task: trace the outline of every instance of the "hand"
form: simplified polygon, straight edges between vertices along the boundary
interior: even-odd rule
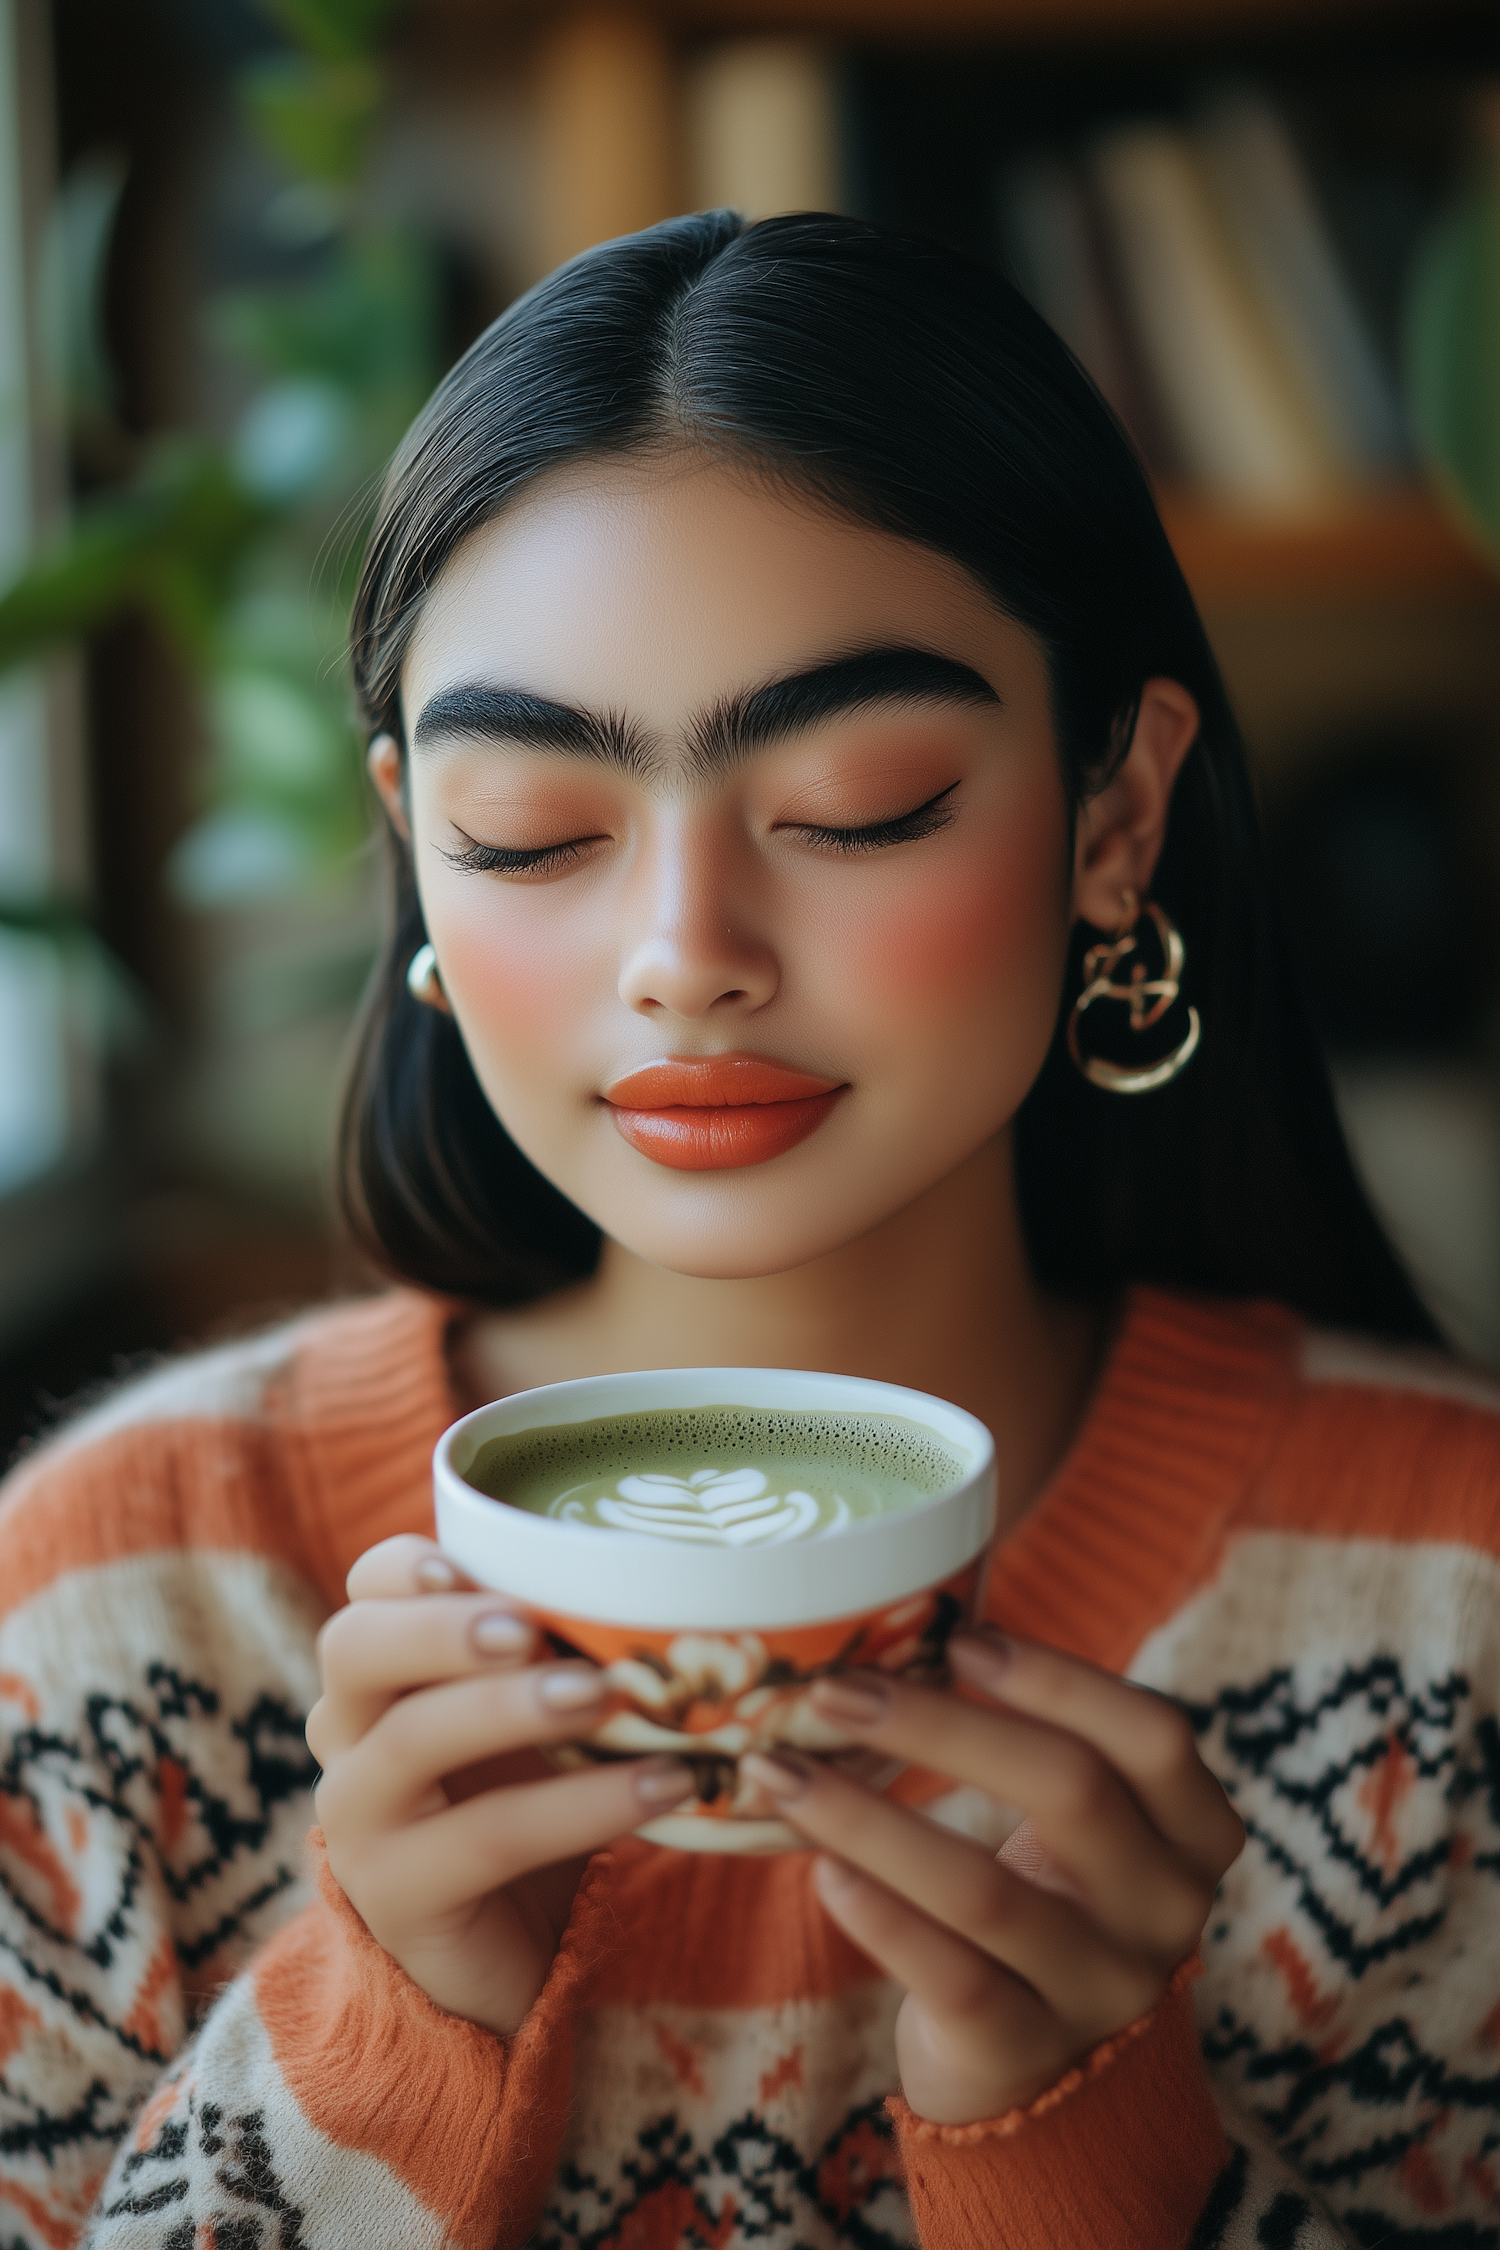
[[[1027,1816],[998,1857],[820,1763],[783,1751],[742,1761],[799,1832],[840,1856],[819,1859],[813,1875],[825,1908],[851,1939],[907,1990],[896,2024],[897,2057],[906,2101],[924,2119],[956,2125],[996,2116],[1034,2099],[1100,2042],[1153,2008],[1178,1964],[1196,1947],[1219,1881],[1243,1845],[1243,1829],[1220,1785],[1200,1760],[1189,1724],[1171,1703],[1079,1661],[987,1630],[955,1638],[949,1653],[958,1680],[1002,1707],[992,1708],[869,1673],[839,1675],[813,1690],[816,1709],[853,1739],[978,1787]]]
[[[308,1718],[307,1740],[323,1771],[315,1799],[334,1876],[378,1942],[438,2005],[503,2035],[516,2031],[546,1978],[589,1853],[693,1793],[689,1769],[669,1758],[619,1762],[554,1776],[535,1749],[585,1735],[600,1715],[604,1676],[583,1662],[537,1664],[538,1636],[499,1596],[474,1589],[428,1540],[405,1535],[386,1541],[357,1560],[347,1582],[350,1603],[326,1622],[318,1644],[325,1691]]]

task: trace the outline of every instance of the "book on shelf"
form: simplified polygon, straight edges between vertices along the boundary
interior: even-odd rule
[[[1327,439],[1351,473],[1381,476],[1406,466],[1407,450],[1400,406],[1334,248],[1334,243],[1291,135],[1274,106],[1252,88],[1224,93],[1210,101],[1197,119],[1194,140],[1227,229],[1281,346],[1315,408]]]
[[[1090,374],[1155,475],[1170,475],[1177,467],[1138,375],[1123,329],[1120,305],[1100,238],[1098,215],[1076,171],[1056,155],[1023,160],[1005,170],[998,187],[997,212],[1003,256],[1012,277]]]
[[[1230,250],[1213,197],[1185,135],[1166,127],[1144,123],[1117,127],[1094,142],[1089,160],[1142,363],[1188,477],[1206,492],[1232,506],[1282,513],[1317,510],[1337,503],[1344,467],[1293,371],[1282,359],[1268,322]]]
[[[1252,88],[1219,91],[1182,127],[1149,120],[1126,121],[1097,135],[1076,160],[1055,151],[1010,164],[1000,176],[996,205],[1001,251],[1014,276],[1090,372],[1131,433],[1154,475],[1174,476],[1231,509],[1284,517],[1324,515],[1406,464],[1407,451],[1399,402],[1361,313],[1291,134],[1273,105]]]
[[[1276,107],[1253,86],[1231,85],[1209,95],[1182,124],[1130,118],[1097,134],[1082,150],[1038,150],[1005,164],[995,185],[993,216],[1003,259],[1013,276],[1091,374],[1158,481],[1182,483],[1232,510],[1282,518],[1327,516],[1408,461],[1401,412],[1292,135]],[[683,85],[691,200],[700,208],[731,204],[752,217],[843,204],[837,58],[816,38],[780,35],[720,39],[690,62]]]
[[[841,208],[835,67],[830,53],[815,40],[790,36],[740,38],[712,45],[691,65],[683,85],[689,184],[693,205],[702,210],[728,205],[755,219],[795,210],[828,210]]]

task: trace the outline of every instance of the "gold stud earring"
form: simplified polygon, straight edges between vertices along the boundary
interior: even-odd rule
[[[448,1016],[452,1012],[440,979],[434,946],[426,941],[413,955],[406,971],[406,987],[415,1000]]]
[[[1080,1027],[1087,1010],[1103,1000],[1126,1004],[1132,1036],[1154,1026],[1178,1000],[1186,950],[1181,935],[1160,906],[1148,900],[1143,907],[1132,889],[1122,891],[1122,918],[1114,939],[1089,948],[1082,963],[1082,988],[1069,1017],[1066,1040],[1072,1061],[1089,1083],[1116,1094],[1142,1094],[1166,1085],[1184,1069],[1199,1046],[1201,1026],[1197,1009],[1188,1007],[1186,1032],[1178,1045],[1158,1062],[1133,1069],[1083,1052]],[[1163,961],[1159,975],[1151,978],[1139,952],[1138,926],[1143,912],[1154,930]],[[1131,955],[1136,955],[1126,976],[1117,981],[1113,972]]]

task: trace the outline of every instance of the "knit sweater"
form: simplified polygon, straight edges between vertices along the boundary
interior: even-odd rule
[[[0,1515],[0,2250],[615,2250],[971,2249],[1100,2250],[1500,2244],[1500,1394],[1446,1362],[1310,1332],[1285,1312],[1134,1294],[1071,1452],[993,1565],[988,1615],[1179,1698],[1247,1826],[1247,1848],[1222,1885],[1201,1949],[1150,2015],[1120,2031],[1026,2110],[956,2129],[917,2118],[898,2095],[891,2033],[900,1995],[820,1911],[806,1852],[753,1861],[677,1854],[630,1839],[592,1860],[546,1987],[509,2041],[438,2009],[375,1943],[328,1873],[312,1820],[304,1718],[317,1690],[313,1640],[358,1553],[397,1530],[431,1531],[430,1447],[454,1412],[443,1349],[453,1306],[403,1291],[164,1368],[77,1421],[12,1476]],[[999,1839],[1014,1814],[932,1779],[930,1816]]]

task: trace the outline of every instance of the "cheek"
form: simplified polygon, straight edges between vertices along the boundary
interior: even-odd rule
[[[1062,834],[1054,821],[1028,824],[1025,832],[1010,831],[1000,848],[971,849],[953,857],[938,882],[904,885],[849,919],[846,958],[873,999],[890,1012],[943,1016],[982,999],[1053,1013],[1067,930]]]
[[[569,1027],[585,1013],[587,978],[572,952],[534,918],[464,910],[429,917],[448,995],[475,1061],[505,1077],[509,1059],[557,1053]]]

